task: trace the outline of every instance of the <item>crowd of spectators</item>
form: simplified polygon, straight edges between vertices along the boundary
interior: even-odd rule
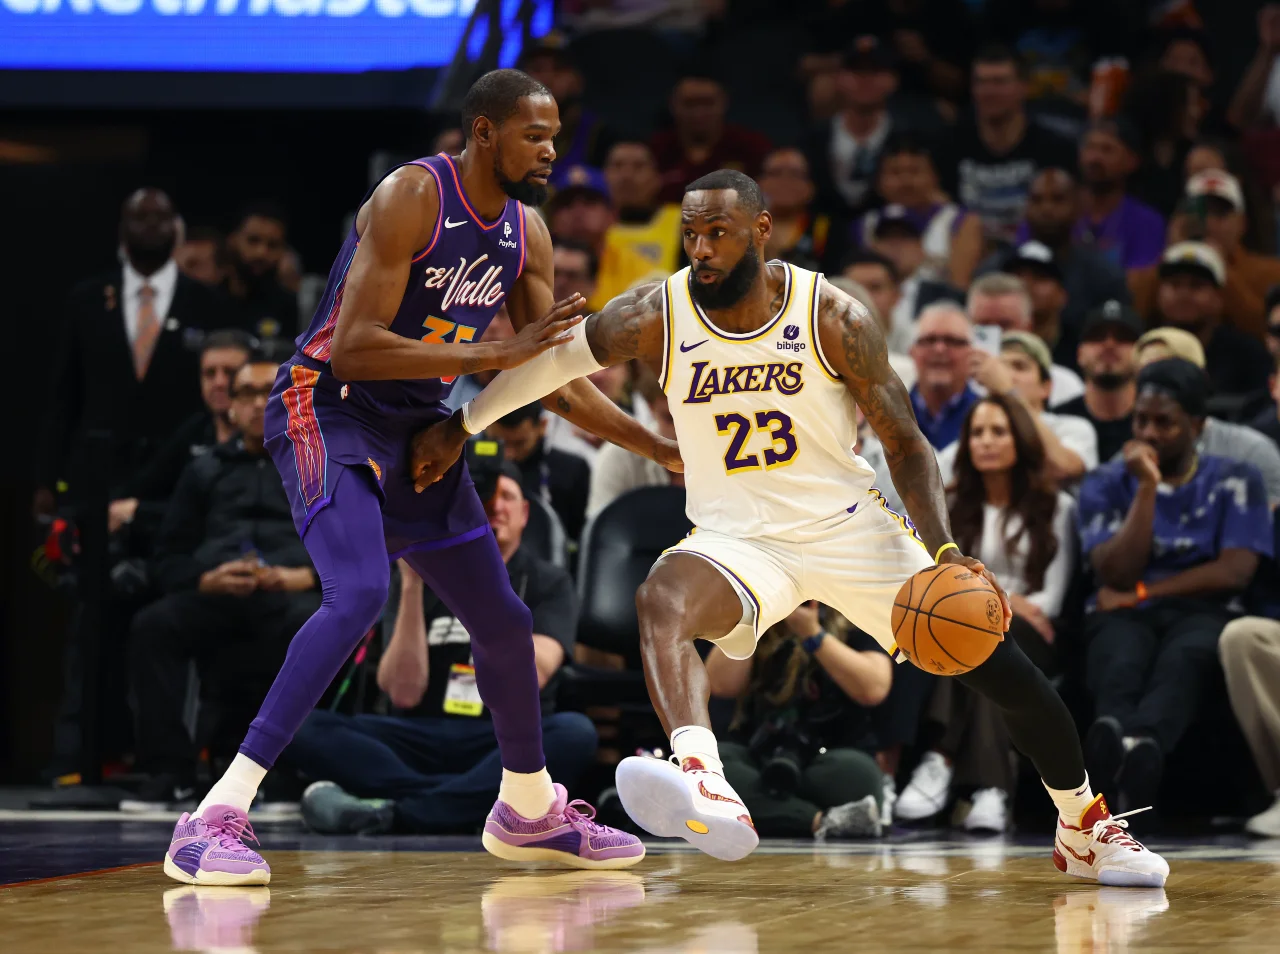
[[[768,256],[818,270],[863,301],[879,321],[923,432],[938,452],[957,542],[995,570],[1011,595],[1014,638],[1068,696],[1082,727],[1091,780],[1124,810],[1152,803],[1188,739],[1243,737],[1257,765],[1212,766],[1240,781],[1228,810],[1250,815],[1249,831],[1280,837],[1280,615],[1274,510],[1280,496],[1280,258],[1276,257],[1280,96],[1280,5],[1257,13],[1258,49],[1238,89],[1222,89],[1196,2],[1105,5],[1084,0],[887,0],[876,2],[802,3],[807,42],[794,66],[753,50],[762,70],[793,71],[809,132],[778,142],[732,108],[730,79],[693,66],[670,85],[666,121],[644,136],[606,107],[619,77],[589,74],[578,56],[600,29],[617,30],[602,4],[565,20],[578,39],[549,38],[524,51],[520,64],[558,97],[563,125],[546,218],[554,241],[555,295],[583,294],[592,310],[635,284],[667,276],[682,265],[679,202],[685,183],[720,166],[757,176],[774,219]],[[321,597],[261,443],[263,398],[306,308],[307,276],[288,244],[286,213],[269,203],[249,204],[225,232],[185,226],[165,194],[143,188],[123,205],[119,267],[72,290],[56,370],[57,398],[38,472],[37,511],[50,515],[93,480],[108,480],[113,585],[102,617],[106,643],[127,649],[120,673],[84,674],[69,657],[67,718],[84,678],[103,678],[111,705],[134,714],[117,735],[144,778],[133,803],[168,803],[200,783],[202,750],[218,759],[220,737],[239,737],[296,627]],[[887,662],[851,622],[807,605],[766,634],[750,663],[711,651],[706,661],[731,778],[766,836],[878,836],[891,822],[920,823],[964,804],[956,823],[976,832],[1009,828],[1020,773],[1000,713],[956,683]],[[498,786],[496,745],[474,688],[467,631],[411,572],[400,567],[381,623],[286,754],[285,765],[316,786],[303,804],[308,822],[323,831],[474,830]],[[562,670],[635,670],[635,660],[575,644],[579,610],[573,579],[594,518],[645,487],[681,487],[681,478],[582,432],[533,404],[492,426],[507,458],[488,509],[514,584],[532,612],[549,756],[559,780],[603,779],[626,708],[556,709]],[[737,3],[703,3],[694,15],[648,23],[636,41],[689,61],[731,21]],[[592,377],[609,399],[661,433],[675,436],[666,398],[648,368],[620,365]],[[235,685],[203,685],[199,648],[243,659]],[[892,506],[898,502],[876,436],[863,426],[858,445]],[[465,402],[492,378],[482,373],[458,380],[451,401]],[[436,144],[456,153],[463,135],[445,128]],[[484,340],[514,334],[501,313]],[[85,434],[111,434],[90,459]],[[1221,755],[1199,752],[1197,772]]]

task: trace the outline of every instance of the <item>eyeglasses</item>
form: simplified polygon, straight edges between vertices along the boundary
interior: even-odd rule
[[[257,388],[243,386],[234,390],[232,394],[233,398],[239,400],[252,400],[258,398],[269,398],[273,386],[268,386]]]
[[[965,337],[950,335],[926,335],[917,339],[914,345],[926,349],[939,346],[955,349],[971,347],[971,341]]]

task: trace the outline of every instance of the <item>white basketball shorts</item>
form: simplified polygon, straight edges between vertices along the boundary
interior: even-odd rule
[[[892,603],[904,581],[934,562],[909,520],[889,509],[878,489],[872,488],[864,499],[849,509],[785,541],[769,537],[740,538],[698,528],[658,559],[685,552],[703,558],[716,567],[734,587],[744,604],[743,620],[730,633],[714,641],[726,655],[740,660],[750,657],[761,634],[811,598],[832,607],[873,638],[899,662],[904,658],[897,648],[891,626]]]

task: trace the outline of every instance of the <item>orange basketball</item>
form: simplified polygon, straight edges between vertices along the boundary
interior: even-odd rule
[[[1003,637],[1003,612],[998,594],[985,578],[960,565],[945,564],[924,569],[907,580],[898,591],[892,612],[892,628],[897,645],[915,666],[936,675],[954,676],[970,671],[985,661]]]

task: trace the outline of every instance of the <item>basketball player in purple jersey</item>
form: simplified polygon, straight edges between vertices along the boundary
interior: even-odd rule
[[[336,260],[315,318],[280,371],[266,413],[266,440],[292,502],[294,518],[323,588],[323,604],[292,640],[287,658],[233,763],[196,810],[178,821],[163,869],[171,878],[193,884],[267,884],[268,864],[244,844],[248,809],[263,778],[380,611],[387,597],[390,559],[403,558],[462,622],[471,637],[479,692],[490,709],[504,768],[499,798],[486,824],[485,848],[508,860],[549,860],[580,868],[620,868],[636,864],[645,853],[637,838],[593,823],[591,810],[551,781],[545,767],[530,612],[513,591],[487,517],[462,461],[424,492],[416,493],[408,462],[412,434],[450,415],[443,402],[456,376],[480,370],[511,368],[567,341],[585,303],[578,296],[553,304],[551,237],[531,206],[544,200],[559,120],[556,103],[544,87],[519,70],[497,70],[480,78],[465,97],[461,114],[468,139],[461,157],[433,156],[394,169],[366,198]],[[677,470],[681,465],[675,445],[642,428],[581,379],[550,396],[548,406],[584,429]],[[501,344],[479,342],[487,325],[504,302],[519,334]]]

